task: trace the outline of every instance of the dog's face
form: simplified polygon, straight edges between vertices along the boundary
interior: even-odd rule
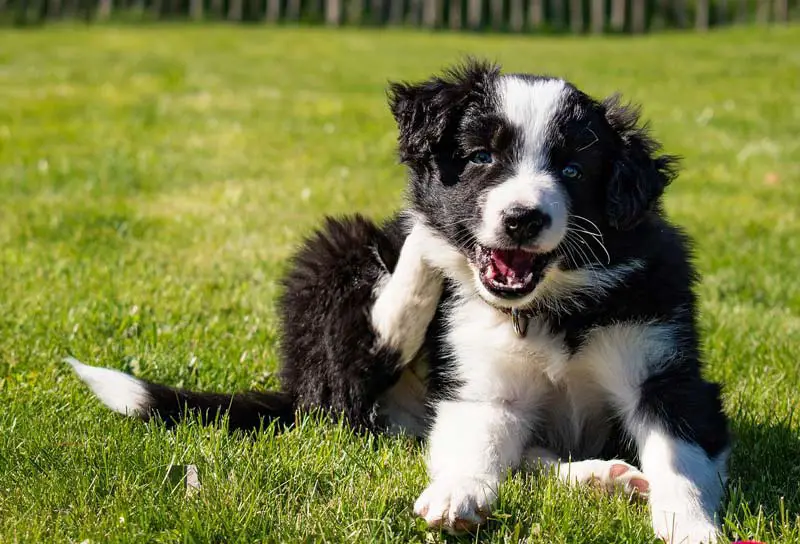
[[[392,84],[391,105],[400,130],[399,147],[402,161],[411,169],[410,196],[412,209],[462,257],[480,295],[492,304],[505,307],[524,306],[533,300],[537,288],[553,271],[605,265],[609,259],[601,240],[609,229],[623,231],[634,228],[655,204],[672,177],[673,157],[654,157],[657,146],[638,125],[638,113],[613,99],[599,103],[561,79],[516,74],[501,75],[496,67],[471,62],[442,76],[417,85]]]

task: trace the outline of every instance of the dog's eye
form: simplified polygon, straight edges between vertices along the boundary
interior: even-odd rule
[[[472,163],[485,165],[486,164],[491,164],[493,161],[493,157],[491,153],[487,151],[478,151],[470,155],[469,159]]]
[[[562,175],[567,178],[572,179],[578,179],[582,176],[582,172],[580,166],[574,163],[567,164],[562,170]]]

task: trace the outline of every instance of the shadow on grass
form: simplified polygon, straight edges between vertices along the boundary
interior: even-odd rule
[[[729,512],[747,508],[749,513],[756,514],[761,510],[764,516],[780,522],[793,522],[800,514],[800,462],[800,438],[790,416],[783,421],[765,423],[755,421],[752,417],[733,418],[734,445],[729,466]]]

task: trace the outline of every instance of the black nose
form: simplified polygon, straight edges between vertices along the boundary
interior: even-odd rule
[[[506,233],[514,242],[522,245],[533,242],[544,229],[551,225],[552,220],[550,216],[539,209],[533,208],[513,208],[506,211],[503,216],[503,225]]]

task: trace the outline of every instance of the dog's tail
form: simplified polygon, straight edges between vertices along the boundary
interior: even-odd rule
[[[79,376],[105,405],[116,412],[146,420],[157,418],[169,423],[176,423],[188,417],[200,417],[203,422],[210,422],[223,415],[227,415],[229,429],[254,430],[273,421],[289,427],[294,421],[294,407],[290,396],[280,392],[250,392],[227,394],[188,391],[145,381],[116,370],[86,365],[71,357],[65,358]]]

